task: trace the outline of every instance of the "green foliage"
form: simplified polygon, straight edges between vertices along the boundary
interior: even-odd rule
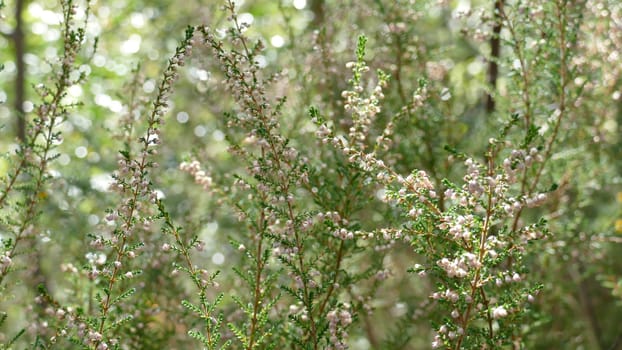
[[[604,0],[581,2],[528,0],[460,3],[444,1],[335,1],[157,2],[117,0],[102,2],[64,0],[60,5],[46,1],[27,1],[22,17],[27,47],[25,76],[19,75],[14,35],[0,36],[0,95],[7,103],[0,105],[2,159],[0,165],[0,347],[44,349],[277,349],[510,349],[609,349],[619,341],[621,283],[619,258],[622,227],[620,145],[622,71],[617,67],[620,3]],[[14,85],[26,85],[25,138],[15,141]],[[17,25],[17,18],[2,17],[5,34]],[[19,3],[0,1],[3,15]]]

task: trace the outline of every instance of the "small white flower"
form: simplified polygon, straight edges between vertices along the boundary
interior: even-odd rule
[[[492,314],[493,318],[498,319],[502,318],[507,316],[508,314],[507,310],[502,306],[498,306],[492,310]]]
[[[7,255],[2,255],[0,258],[0,263],[3,267],[7,267],[8,266],[12,263],[12,259],[8,256],[8,252]]]

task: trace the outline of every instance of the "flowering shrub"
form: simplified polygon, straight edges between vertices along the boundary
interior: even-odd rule
[[[608,1],[503,1],[466,7],[442,1],[362,1],[349,7],[340,1],[282,2],[275,11],[286,37],[274,35],[268,44],[261,23],[251,27],[253,4],[237,5],[230,0],[204,24],[189,24],[157,81],[146,77],[153,69],[135,67],[118,94],[121,102],[97,93],[93,103],[109,107],[103,120],[84,91],[101,89],[95,67],[106,58],[96,50],[107,43],[90,35],[89,28],[100,24],[102,4],[62,0],[59,56],[49,60],[48,76],[32,86],[40,101],[24,112],[25,132],[5,155],[0,198],[0,267],[0,341],[2,348],[119,349],[201,348],[206,349],[485,349],[616,348],[622,337],[619,330],[620,265],[614,258],[619,252],[619,186],[620,76],[618,56],[622,5]],[[83,138],[102,148],[92,152],[80,145]],[[420,27],[420,23],[436,30],[435,36]],[[74,161],[66,154],[74,148]],[[295,12],[307,6],[306,15]]]

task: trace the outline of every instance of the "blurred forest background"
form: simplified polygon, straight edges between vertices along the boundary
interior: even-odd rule
[[[239,20],[252,24],[247,33],[251,38],[262,38],[267,48],[257,58],[266,72],[280,72],[286,82],[274,84],[275,95],[288,96],[282,125],[299,149],[313,148],[314,127],[308,116],[308,106],[315,105],[332,117],[342,112],[341,92],[346,89],[350,72],[342,67],[354,58],[357,36],[364,33],[369,39],[366,59],[372,69],[381,68],[391,76],[384,117],[396,112],[418,87],[420,78],[428,79],[434,99],[427,122],[397,134],[395,168],[407,172],[413,168],[444,169],[436,178],[461,179],[460,167],[446,167],[447,144],[469,154],[481,154],[499,126],[497,121],[516,111],[509,96],[517,63],[509,46],[502,42],[496,53],[491,51],[492,23],[483,21],[481,13],[494,11],[495,1],[238,0]],[[87,41],[78,71],[86,75],[86,82],[69,87],[66,101],[79,103],[59,129],[63,135],[57,149],[59,156],[49,167],[53,177],[40,196],[42,203],[36,239],[21,271],[10,277],[20,282],[0,300],[13,319],[3,327],[9,332],[31,324],[23,306],[36,297],[34,286],[42,283],[60,299],[87,298],[92,291],[77,279],[62,277],[67,270],[97,256],[92,255],[88,236],[105,224],[105,209],[114,206],[115,198],[107,191],[120,149],[125,148],[118,124],[123,117],[139,119],[143,106],[156,91],[162,71],[188,25],[205,24],[224,34],[227,18],[219,0],[152,1],[144,0],[94,0],[86,27]],[[565,131],[563,145],[554,156],[555,183],[571,189],[548,210],[551,235],[536,245],[538,254],[526,257],[531,279],[544,285],[534,306],[536,317],[523,325],[528,349],[622,349],[622,152],[620,130],[622,123],[622,66],[619,55],[622,39],[617,33],[622,32],[622,3],[615,1],[581,1],[585,17],[582,27],[586,67],[572,84],[595,83]],[[172,217],[180,218],[188,231],[196,232],[207,245],[196,257],[203,264],[225,271],[238,263],[239,252],[227,242],[244,227],[237,223],[232,210],[220,209],[220,202],[197,190],[191,178],[178,172],[180,162],[193,158],[208,159],[212,173],[233,174],[241,168],[228,151],[227,128],[222,116],[234,103],[221,84],[222,76],[209,50],[199,48],[181,71],[163,132],[166,140],[160,149],[156,188],[160,188]],[[11,157],[25,132],[21,117],[31,114],[37,103],[36,85],[50,80],[50,64],[62,52],[60,8],[56,0],[5,0],[0,13],[0,152],[0,175],[5,175],[11,167]],[[350,335],[352,349],[369,349],[370,340],[357,337],[369,326],[380,340],[407,334],[409,343],[402,348],[428,349],[432,333],[428,320],[417,315],[425,306],[411,301],[427,301],[431,286],[405,272],[418,259],[407,244],[397,245],[385,261],[392,273],[382,297],[372,301],[376,312]],[[177,332],[167,312],[179,307],[154,294],[136,299],[138,309],[159,306],[142,331],[145,341],[161,344]],[[391,215],[383,203],[374,196],[357,217],[364,228],[380,227]],[[156,291],[162,287],[160,274],[170,274],[170,266],[160,266],[159,243],[153,240],[153,268],[144,273],[143,289]],[[535,114],[549,115],[552,109],[545,97],[552,88],[544,83],[534,90]],[[490,55],[499,60],[493,89],[490,81]],[[223,290],[236,289],[235,283],[225,279],[219,281]],[[487,96],[491,88],[501,96],[495,105]],[[76,22],[85,21],[84,11],[76,12]],[[546,80],[545,68],[533,77]],[[192,294],[181,283],[178,293]],[[534,24],[523,26],[525,32],[536,29]]]

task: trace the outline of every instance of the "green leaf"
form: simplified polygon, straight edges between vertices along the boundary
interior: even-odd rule
[[[125,300],[132,296],[136,291],[136,289],[135,288],[131,288],[122,293],[114,299],[112,300],[111,305],[114,305],[121,301]]]
[[[209,348],[211,348],[211,345],[209,341],[204,335],[197,331],[193,330],[189,330],[187,333],[189,336],[201,342],[201,343]]]
[[[110,330],[115,329],[124,324],[134,319],[132,315],[127,315],[125,316],[111,324],[110,326],[106,327],[106,330]]]
[[[181,303],[184,307],[193,312],[202,318],[203,318],[207,315],[204,315],[203,311],[197,306],[186,300],[182,300]]]
[[[233,323],[229,323],[228,325],[227,323],[228,328],[233,332],[236,337],[245,347],[248,346],[248,340],[246,336],[244,331],[239,328],[234,324]]]

